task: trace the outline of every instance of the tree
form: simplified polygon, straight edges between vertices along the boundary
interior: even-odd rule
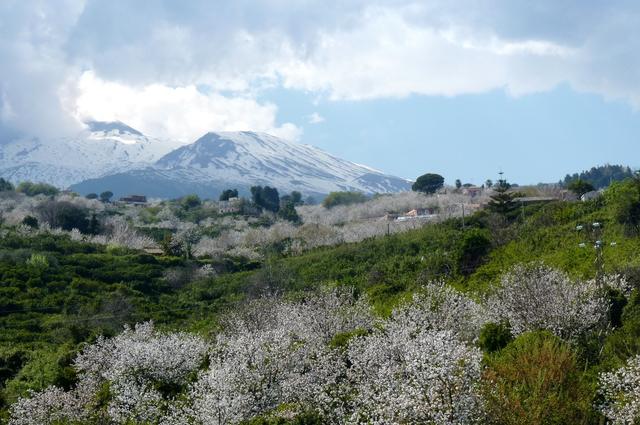
[[[569,340],[576,340],[592,331],[599,329],[606,323],[609,301],[595,280],[574,283],[566,274],[538,263],[527,266],[517,266],[502,277],[500,286],[490,297],[487,302],[488,311],[496,322],[508,322],[514,335],[541,329],[547,330],[562,338]]]
[[[456,179],[455,184],[456,189],[460,189],[462,187],[462,183],[460,179]]]
[[[87,220],[87,214],[86,210],[71,203],[66,201],[60,201],[50,200],[38,206],[37,210],[42,221],[47,222],[52,228],[60,228],[69,231],[73,229],[77,229],[83,233],[87,232],[89,225],[89,220]]]
[[[347,205],[366,202],[369,199],[363,193],[359,192],[348,192],[332,192],[323,200],[322,205],[326,208],[331,208],[340,205]]]
[[[91,200],[96,199],[98,198],[98,194],[94,193],[90,193],[85,196],[86,199],[90,199]]]
[[[518,207],[515,201],[516,194],[509,192],[511,185],[504,179],[499,179],[497,183],[494,187],[494,195],[491,196],[488,206],[491,211],[506,217]]]
[[[14,189],[14,187],[12,183],[7,180],[3,179],[5,178],[0,178],[0,192],[7,191],[13,191]]]
[[[301,205],[305,202],[302,201],[302,194],[298,191],[292,191],[291,194],[291,199],[295,206]]]
[[[571,175],[568,174],[560,183],[567,187],[572,181],[579,180],[583,180],[588,182],[594,186],[597,189],[608,187],[612,182],[622,181],[633,176],[633,172],[629,167],[620,165],[608,165],[593,167],[589,170]]]
[[[191,195],[184,196],[181,200],[180,202],[182,206],[185,210],[189,210],[197,207],[201,205],[201,201],[199,197],[195,194],[189,194]]]
[[[300,218],[296,210],[293,200],[289,200],[289,201],[284,203],[284,204],[280,209],[278,213],[279,216],[284,219],[290,221],[294,223],[300,223]]]
[[[105,203],[109,203],[111,199],[113,196],[113,192],[109,191],[105,191],[100,194],[100,200]]]
[[[87,229],[87,233],[94,235],[96,235],[100,233],[100,223],[95,213],[93,213],[89,222]]]
[[[34,183],[26,181],[27,182],[22,182],[17,186],[16,191],[23,193],[28,196],[35,196],[40,194],[50,196],[56,195],[59,191],[56,187],[45,183]]]
[[[493,181],[491,179],[487,179],[485,182],[485,184],[486,188],[491,189],[493,185]]]
[[[412,190],[415,191],[430,194],[434,193],[438,190],[443,187],[444,183],[444,179],[440,174],[427,173],[417,178],[416,182],[412,186]]]
[[[636,424],[640,418],[640,394],[637,389],[640,388],[640,354],[628,359],[625,366],[610,372],[602,373],[599,380],[600,386],[599,393],[604,401],[598,409],[613,423],[620,424]]]
[[[239,196],[238,191],[237,189],[225,189],[221,194],[219,198],[220,201],[227,201],[231,198],[236,198]]]
[[[276,188],[272,188],[268,186],[253,186],[250,190],[252,195],[252,199],[255,204],[267,210],[275,213],[279,211],[280,205],[280,200],[278,192]]]
[[[159,244],[165,256],[182,256],[182,247],[178,239],[174,237],[170,232],[166,232],[163,237]]]
[[[581,179],[571,181],[568,185],[567,188],[579,197],[580,197],[586,193],[595,190],[593,185],[586,181]]]

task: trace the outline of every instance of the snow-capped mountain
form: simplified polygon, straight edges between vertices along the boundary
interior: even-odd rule
[[[213,197],[226,188],[237,188],[245,194],[252,185],[267,185],[278,188],[282,193],[295,190],[308,194],[322,195],[334,191],[354,190],[369,193],[382,193],[408,190],[411,184],[407,180],[387,175],[377,170],[335,157],[315,147],[285,140],[264,133],[244,132],[232,132],[208,133],[192,143],[187,145],[167,140],[151,138],[120,122],[87,122],[87,128],[75,137],[52,140],[27,139],[0,145],[0,176],[15,182],[28,180],[48,183],[64,188],[70,187],[82,194],[112,190],[117,196],[134,193],[163,198],[175,197],[194,192],[206,197]]]
[[[167,154],[156,162],[156,168],[164,170],[187,169],[198,170],[198,180],[202,175],[232,183],[257,184],[269,185],[286,190],[296,190],[307,192],[328,193],[332,191],[355,190],[366,192],[392,192],[406,189],[408,181],[385,175],[381,172],[371,168],[338,158],[312,146],[284,140],[264,133],[244,132],[212,132],[206,134],[193,143],[179,148]]]
[[[326,194],[333,191],[353,190],[368,193],[382,193],[403,191],[410,189],[410,181],[387,175],[377,170],[335,157],[315,147],[285,140],[264,133],[244,132],[212,132],[204,135],[193,143],[179,147],[160,158],[153,166],[114,174],[91,180],[72,186],[74,190],[84,193],[109,189],[117,194],[125,190],[129,193],[137,192],[156,197],[175,197],[190,193],[197,193],[202,196],[213,197],[226,188],[236,188],[246,193],[251,185],[267,185],[278,188],[282,193],[296,190],[306,194]]]
[[[166,140],[150,138],[136,130],[120,122],[101,122],[94,121],[86,123],[88,128],[74,137],[51,140],[28,139],[15,141],[8,144],[0,145],[0,175],[14,182],[29,180],[48,183],[65,188],[72,184],[88,179],[151,165],[165,154],[176,148],[180,144]]]

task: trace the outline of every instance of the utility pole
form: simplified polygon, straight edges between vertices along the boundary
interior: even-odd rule
[[[595,222],[585,225],[579,225],[575,227],[578,232],[584,231],[586,235],[588,242],[583,242],[579,243],[579,247],[586,248],[588,243],[594,247],[596,256],[594,263],[596,268],[596,282],[601,289],[603,285],[604,269],[605,264],[604,253],[605,242],[602,239],[603,227],[600,222]],[[618,244],[614,241],[609,243],[609,247],[614,247]]]

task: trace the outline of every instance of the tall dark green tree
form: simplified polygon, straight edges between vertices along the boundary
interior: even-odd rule
[[[298,223],[301,221],[299,216],[296,211],[294,201],[290,200],[282,204],[277,216],[294,223]]]
[[[456,189],[460,189],[462,187],[462,183],[460,179],[456,179],[455,184]]]
[[[412,190],[429,194],[435,193],[439,189],[443,187],[444,183],[444,179],[441,175],[432,173],[427,173],[417,178],[415,183],[412,186]]]
[[[517,193],[510,192],[511,186],[506,179],[500,178],[493,187],[494,193],[491,197],[488,206],[490,210],[505,217],[517,209],[518,206],[515,200]]]
[[[296,205],[301,205],[305,202],[302,201],[302,194],[298,191],[292,191],[291,194],[291,198],[295,206]]]
[[[12,183],[7,180],[3,179],[5,178],[0,178],[0,192],[5,191],[13,191],[14,189],[14,187]]]
[[[276,188],[272,188],[268,186],[254,186],[250,188],[251,193],[253,202],[257,205],[267,210],[272,212],[277,213],[280,207],[280,201],[279,194]]]
[[[100,199],[101,201],[106,203],[110,202],[110,201],[113,196],[113,192],[109,191],[105,191],[100,194]]]
[[[220,201],[227,201],[231,198],[237,198],[238,196],[238,190],[236,189],[225,189],[221,194],[219,198]]]

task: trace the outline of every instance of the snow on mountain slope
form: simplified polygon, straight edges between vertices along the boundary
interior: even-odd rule
[[[85,180],[135,168],[139,168],[152,164],[166,153],[179,146],[177,143],[159,139],[148,138],[138,131],[119,122],[94,122],[87,123],[88,128],[75,137],[43,141],[38,139],[20,140],[0,146],[0,175],[15,182],[26,180],[46,182],[61,187],[67,187],[72,184]]]
[[[273,186],[283,191],[297,190],[302,192],[326,194],[333,191],[355,190],[370,193],[378,192],[382,193],[409,190],[410,182],[404,179],[386,175],[374,169],[335,157],[315,147],[285,140],[264,133],[244,132],[210,132],[191,144],[178,148],[159,159],[155,165],[155,169],[168,170],[195,170],[192,182],[202,182],[202,176],[216,180],[244,186],[260,184]]]
[[[338,158],[312,146],[284,140],[264,133],[242,132],[207,133],[193,143],[185,145],[170,141],[150,138],[120,122],[88,122],[87,129],[75,137],[44,141],[36,139],[22,140],[0,146],[0,175],[15,182],[27,180],[46,182],[63,188],[70,187],[81,192],[109,190],[124,194],[134,189],[159,197],[170,197],[193,191],[211,197],[225,188],[234,187],[246,193],[252,185],[269,185],[283,192],[297,190],[307,194],[326,194],[333,191],[355,190],[367,193],[382,193],[408,190],[411,184],[407,180],[387,175],[377,170]]]

